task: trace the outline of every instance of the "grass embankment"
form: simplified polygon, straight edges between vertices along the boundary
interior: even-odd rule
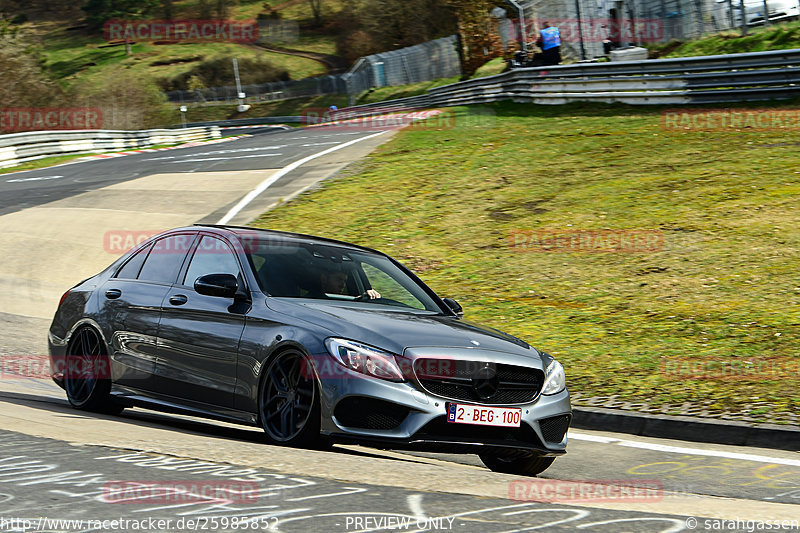
[[[67,24],[33,22],[21,26],[40,37],[45,70],[66,86],[78,80],[92,82],[106,78],[121,67],[149,80],[169,79],[189,71],[200,63],[220,57],[255,58],[267,59],[276,67],[288,72],[293,80],[325,74],[327,68],[321,63],[309,58],[269,52],[251,45],[225,42],[162,44],[144,42],[133,44],[131,56],[127,56],[124,46],[109,46],[102,36],[87,36],[84,32],[67,29]],[[284,20],[302,22],[311,15],[307,2],[286,2],[274,0],[269,2],[253,1],[242,2],[232,7],[229,20],[253,20],[271,4]],[[336,54],[335,36],[302,28],[297,40],[277,44],[304,51],[326,54]],[[173,5],[175,19],[197,19],[200,7],[192,0],[176,0]],[[339,2],[328,2],[325,6],[325,15],[330,16],[334,9],[340,7]],[[162,15],[156,9],[149,18],[158,19]]]
[[[755,416],[796,412],[800,407],[798,380],[800,300],[797,272],[800,265],[800,158],[795,131],[664,131],[658,110],[616,106],[573,105],[552,107],[509,104],[492,105],[478,120],[464,108],[457,108],[456,127],[437,127],[437,119],[399,134],[353,172],[262,216],[255,225],[342,239],[382,249],[417,271],[439,294],[457,298],[464,306],[467,318],[508,331],[557,356],[567,368],[569,388],[584,395],[610,395],[655,406],[712,400],[710,411],[744,410]],[[557,230],[562,232],[602,230],[656,230],[664,239],[660,249],[635,253],[512,250],[509,239],[515,230]],[[726,378],[714,377],[720,363],[748,370]],[[699,370],[707,374],[703,380],[689,378]],[[688,368],[685,360],[703,366]]]
[[[737,30],[732,30],[685,42],[677,41],[648,45],[651,56],[662,57],[680,57],[755,52],[761,51],[800,48],[800,22],[787,22],[778,24],[774,23],[767,27],[748,28],[748,35],[744,36]]]

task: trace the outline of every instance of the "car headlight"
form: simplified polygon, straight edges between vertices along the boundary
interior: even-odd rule
[[[553,359],[548,366],[545,373],[545,379],[542,391],[542,395],[552,395],[561,392],[565,387],[565,375],[563,367],[559,362]]]
[[[406,381],[393,355],[373,347],[352,341],[336,338],[329,338],[325,340],[325,344],[330,354],[342,365],[351,370],[370,376],[391,381],[399,382]]]

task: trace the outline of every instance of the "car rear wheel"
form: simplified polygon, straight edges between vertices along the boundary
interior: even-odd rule
[[[502,455],[485,453],[479,454],[481,461],[491,470],[497,472],[521,475],[535,476],[545,471],[554,461],[556,457],[543,457],[527,452],[521,452],[512,454]]]
[[[76,408],[84,410],[114,414],[119,414],[125,407],[114,402],[110,397],[111,384],[110,375],[110,362],[100,335],[92,327],[83,327],[74,334],[68,348],[64,373],[64,386],[69,403]]]
[[[297,350],[292,349],[281,352],[271,360],[264,374],[259,409],[261,424],[270,443],[306,447],[315,447],[320,441],[320,410],[318,389],[314,375],[305,355]]]

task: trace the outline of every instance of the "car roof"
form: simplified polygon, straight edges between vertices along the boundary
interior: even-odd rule
[[[370,248],[357,245],[343,241],[322,237],[304,234],[244,226],[223,225],[215,224],[200,224],[198,223],[189,228],[178,228],[172,231],[203,228],[203,229],[222,230],[241,236],[247,233],[257,232],[282,238],[289,241],[339,246],[386,256],[383,252]]]

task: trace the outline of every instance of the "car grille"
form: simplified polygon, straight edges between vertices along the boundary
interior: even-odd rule
[[[546,442],[553,443],[560,443],[563,439],[568,429],[571,418],[568,414],[544,419],[539,422],[543,438]]]
[[[434,395],[454,400],[490,404],[516,404],[532,402],[539,395],[544,379],[544,373],[537,369],[513,365],[446,359],[421,358],[415,361],[414,370],[418,381],[425,390]]]
[[[376,399],[356,396],[350,396],[338,402],[334,411],[334,416],[341,425],[354,428],[382,430],[389,430],[397,428],[409,414],[410,409],[404,406]]]

